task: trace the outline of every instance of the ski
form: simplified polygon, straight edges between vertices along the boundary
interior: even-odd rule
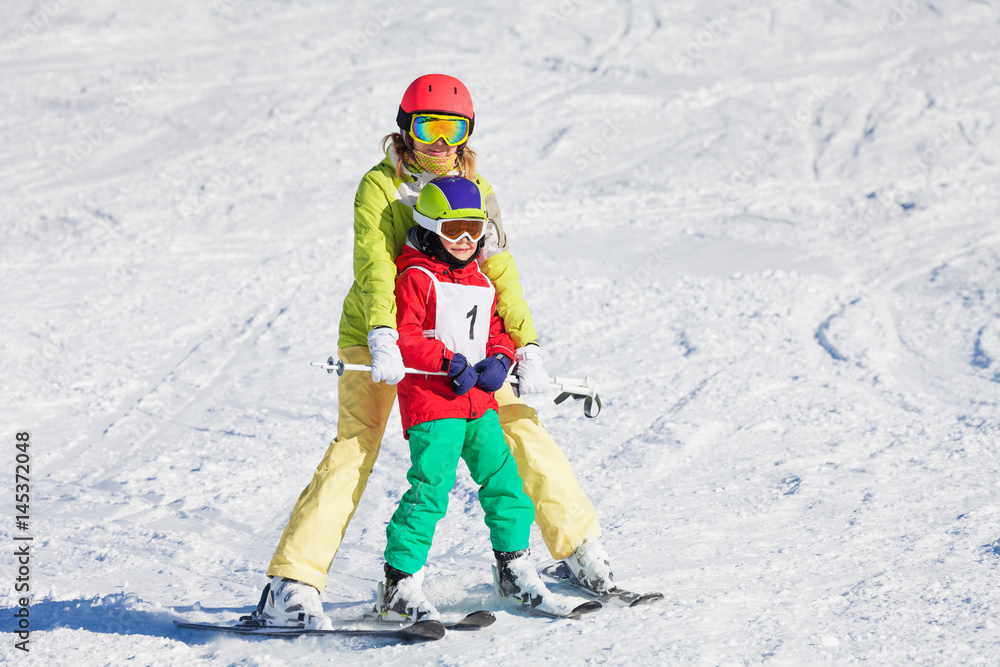
[[[530,598],[526,592],[523,599],[513,596],[504,596],[501,592],[498,569],[494,563],[493,568],[495,593],[504,600],[516,606],[519,610],[532,615],[577,620],[602,608],[602,604],[594,600],[585,601],[581,603],[579,598],[549,592],[543,596]]]
[[[434,620],[420,621],[406,625],[405,621],[398,623],[386,622],[376,615],[366,614],[361,619],[338,620],[332,621],[338,626],[328,630],[269,625],[263,617],[263,610],[270,587],[270,582],[264,588],[256,609],[251,614],[240,617],[239,623],[227,625],[189,622],[174,620],[175,625],[180,628],[234,634],[244,636],[256,636],[292,638],[307,635],[330,635],[352,637],[373,637],[385,640],[407,642],[439,640],[444,637],[447,629],[460,630],[475,630],[490,626],[496,619],[490,611],[479,610],[447,624]]]
[[[640,593],[614,586],[606,593],[602,594],[596,593],[579,583],[573,575],[565,562],[558,562],[541,570],[541,574],[555,581],[585,592],[592,597],[605,602],[613,602],[630,607],[634,607],[653,603],[664,599],[664,594],[657,592]]]
[[[337,627],[325,630],[263,625],[252,618],[233,625],[188,622],[175,620],[175,625],[179,628],[232,634],[243,636],[291,638],[303,636],[371,637],[380,639],[407,642],[430,641],[438,640],[444,637],[446,633],[445,626],[438,621],[427,620],[396,628],[348,627]]]
[[[491,626],[496,620],[495,614],[487,610],[477,610],[454,622],[444,622],[445,628],[449,630],[457,630],[462,631],[479,630],[483,628]]]
[[[567,607],[543,603],[537,606],[531,606],[515,598],[504,598],[516,604],[517,609],[531,615],[539,616],[548,618],[578,620],[603,608],[601,603],[595,600],[586,601],[578,605]]]
[[[478,610],[468,614],[454,621],[441,621],[445,629],[459,631],[473,631],[482,629],[491,626],[496,621],[496,617],[491,611],[485,610]],[[375,623],[387,626],[395,626],[406,622],[404,621],[396,621],[384,619],[374,611],[370,611],[364,615],[357,623]]]

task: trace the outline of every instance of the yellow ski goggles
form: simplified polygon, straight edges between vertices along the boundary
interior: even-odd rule
[[[428,144],[433,143],[442,138],[448,146],[457,146],[467,141],[469,134],[469,120],[462,117],[432,114],[416,114],[412,117],[409,133],[414,140]]]

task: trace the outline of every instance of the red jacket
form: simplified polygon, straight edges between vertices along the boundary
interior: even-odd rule
[[[431,277],[419,270],[405,270],[410,267],[420,266],[430,270],[439,282],[481,286],[491,286],[475,261],[459,270],[406,245],[396,261],[398,273],[395,292],[396,296],[398,343],[405,366],[410,369],[440,372],[447,369],[454,355],[442,341],[425,337],[423,332],[435,329],[436,295]],[[475,387],[462,396],[455,395],[447,376],[420,375],[408,373],[397,386],[404,434],[413,426],[428,421],[446,418],[478,418],[490,409],[497,410],[497,404],[492,394]],[[488,357],[500,352],[512,360],[515,354],[513,341],[504,331],[502,319],[496,314],[496,302],[494,296],[486,353]],[[469,363],[475,364],[477,360],[469,359]]]

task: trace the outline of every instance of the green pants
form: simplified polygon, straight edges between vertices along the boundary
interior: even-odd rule
[[[414,573],[426,563],[436,524],[446,513],[449,495],[455,483],[459,456],[465,461],[475,482],[480,485],[479,499],[484,511],[493,549],[499,551],[517,551],[528,547],[530,527],[534,519],[533,504],[526,494],[514,460],[507,446],[496,412],[491,409],[478,419],[442,419],[418,424],[408,431],[412,465],[407,474],[411,487],[403,496],[387,527],[386,563],[406,573]]]

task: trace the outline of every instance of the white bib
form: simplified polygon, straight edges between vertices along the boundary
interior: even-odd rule
[[[492,285],[488,287],[440,282],[432,272],[421,266],[409,267],[425,272],[432,280],[436,295],[435,329],[422,332],[426,337],[441,340],[450,351],[463,355],[471,365],[485,359],[495,291]]]

